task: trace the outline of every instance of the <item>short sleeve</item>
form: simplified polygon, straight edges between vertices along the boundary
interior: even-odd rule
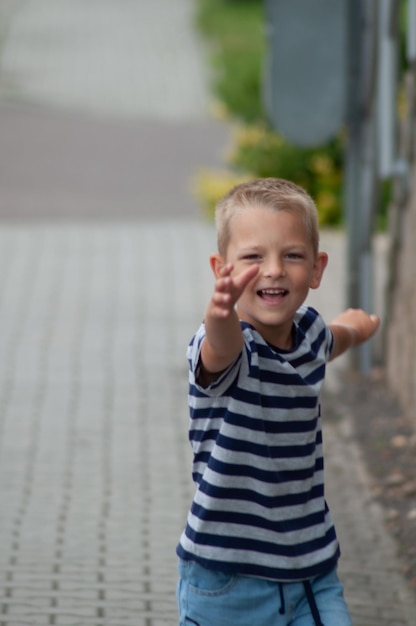
[[[242,356],[240,355],[220,376],[217,380],[207,387],[203,387],[197,383],[198,372],[200,365],[200,358],[201,348],[205,335],[205,325],[202,324],[194,336],[188,347],[187,353],[187,357],[189,365],[189,385],[201,395],[210,396],[218,396],[225,395],[236,379],[239,372]]]
[[[334,336],[332,331],[327,325],[326,327],[327,340],[326,343],[326,354],[327,360],[329,360],[331,356],[332,352],[334,348]]]

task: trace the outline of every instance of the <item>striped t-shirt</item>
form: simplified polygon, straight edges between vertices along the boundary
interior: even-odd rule
[[[189,435],[194,454],[193,477],[196,484],[196,492],[177,551],[179,558],[196,560],[205,567],[281,581],[305,580],[324,573],[335,566],[339,556],[339,548],[333,523],[324,496],[324,470],[319,395],[325,372],[325,366],[333,346],[333,334],[314,309],[302,306],[296,314],[293,347],[290,351],[280,350],[267,343],[251,325],[242,322],[245,346],[239,358],[209,387],[203,388],[196,383],[201,344],[206,333],[203,323],[187,349],[190,368],[189,401],[191,421]]]

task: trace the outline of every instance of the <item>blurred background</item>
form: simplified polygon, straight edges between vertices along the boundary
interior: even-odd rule
[[[208,73],[201,44],[192,27],[193,1],[184,1],[173,7],[167,2],[148,3],[125,0],[120,4],[109,2],[32,1],[6,0],[0,4],[0,100],[1,104],[0,215],[4,218],[112,218],[162,214],[194,214],[196,205],[187,190],[198,162],[216,165],[225,136],[224,130],[209,117]]]
[[[34,624],[159,626],[176,623],[174,550],[191,499],[190,454],[186,439],[186,344],[201,319],[212,281],[206,258],[215,247],[213,216],[216,201],[235,183],[257,176],[285,177],[305,187],[317,202],[324,249],[332,259],[322,288],[311,301],[329,319],[345,306],[362,306],[383,315],[383,328],[378,339],[341,363],[329,389],[336,408],[329,423],[328,486],[341,538],[347,547],[343,574],[356,625],[414,624],[414,610],[403,577],[416,586],[416,416],[416,297],[413,252],[416,246],[416,208],[414,165],[416,105],[416,1],[410,0],[227,0],[0,0],[0,500],[0,625],[27,626]],[[350,408],[375,420],[354,429],[348,417]],[[372,463],[378,482],[363,470],[362,457]],[[351,380],[361,393],[349,393]]]

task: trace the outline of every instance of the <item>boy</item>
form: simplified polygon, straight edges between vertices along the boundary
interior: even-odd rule
[[[181,626],[352,626],[336,570],[340,552],[333,524],[324,496],[322,442],[319,396],[325,373],[325,364],[349,348],[368,339],[378,328],[379,318],[359,310],[347,310],[327,326],[316,311],[303,305],[310,288],[318,288],[328,260],[326,253],[320,251],[316,207],[305,190],[283,179],[259,179],[237,186],[219,202],[216,213],[218,252],[209,258],[216,281],[213,294],[207,307],[204,321],[188,348],[190,371],[189,403],[191,420],[190,439],[194,453],[193,476],[197,489],[178,548],[180,579],[177,592]]]

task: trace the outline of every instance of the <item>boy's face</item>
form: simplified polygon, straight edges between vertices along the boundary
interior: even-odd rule
[[[259,272],[249,284],[237,303],[237,308],[240,319],[249,323],[255,327],[265,340],[283,349],[289,349],[292,345],[292,327],[295,313],[306,299],[309,289],[318,287],[327,263],[327,255],[321,252],[316,255],[307,229],[300,216],[295,213],[286,211],[276,211],[263,206],[239,210],[231,219],[231,236],[224,262],[234,264],[233,274],[238,274],[250,265],[255,264],[259,266]]]

